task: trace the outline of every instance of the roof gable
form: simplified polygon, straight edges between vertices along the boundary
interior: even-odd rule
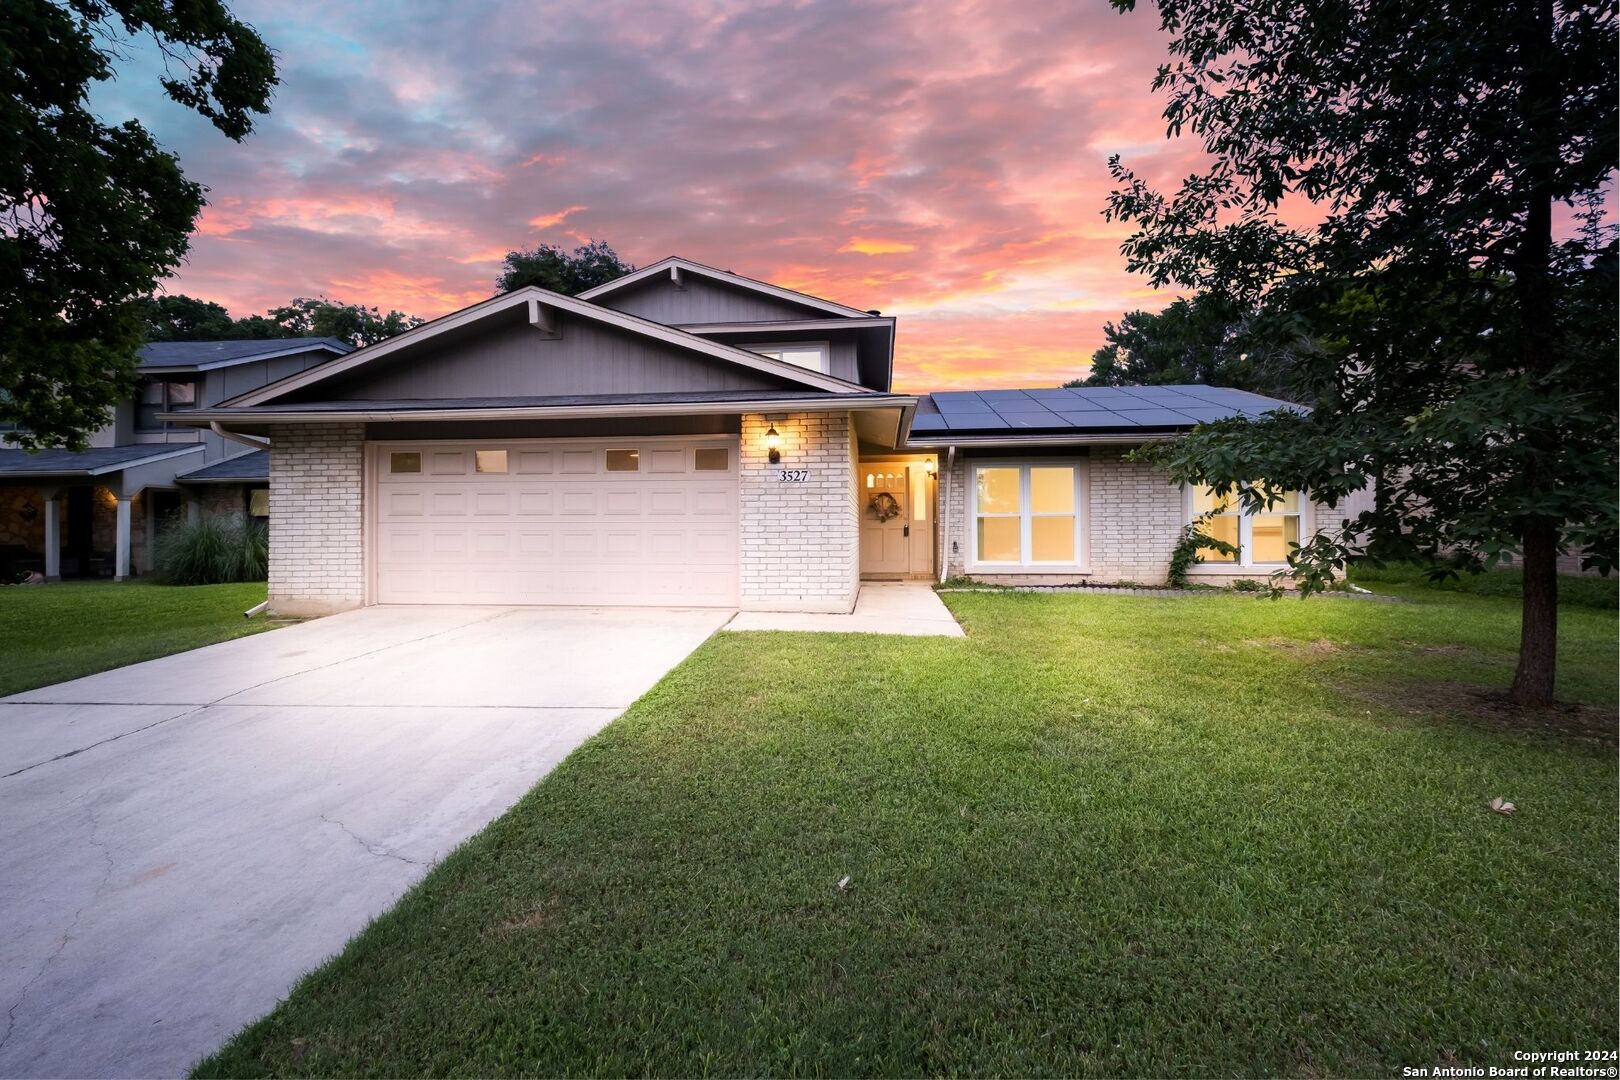
[[[390,368],[447,351],[436,347],[464,343],[501,326],[526,324],[532,342],[558,339],[559,314],[569,320],[580,320],[641,344],[661,345],[666,353],[672,350],[764,377],[765,384],[786,384],[833,393],[863,393],[865,387],[575,298],[530,286],[489,299],[419,326],[396,337],[362,349],[224,402],[231,407],[260,405],[296,394],[306,397],[311,387],[339,379],[345,385],[361,379],[361,368],[367,382],[382,383]],[[646,388],[625,385],[618,389],[633,391]]]
[[[674,256],[672,256],[581,293],[579,298],[601,303],[628,290],[645,287],[661,277],[670,286],[677,288],[694,279],[702,285],[752,294],[756,301],[771,301],[768,309],[780,312],[763,318],[784,318],[820,313],[863,319],[871,317],[869,312]],[[698,314],[693,317],[670,321],[690,322],[731,321],[734,316]]]

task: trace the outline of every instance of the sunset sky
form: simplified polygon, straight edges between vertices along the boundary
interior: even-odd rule
[[[281,81],[271,113],[240,146],[159,95],[153,57],[136,50],[119,81],[96,92],[96,106],[109,121],[137,115],[211,192],[188,263],[168,289],[219,301],[239,316],[309,294],[435,316],[488,296],[508,248],[603,239],[638,266],[673,253],[899,317],[898,389],[1052,385],[1083,373],[1107,321],[1134,307],[1156,308],[1169,301],[1123,270],[1120,227],[1103,222],[1108,155],[1117,152],[1150,178],[1172,183],[1196,164],[1190,143],[1166,141],[1150,82],[1165,53],[1152,8],[1121,16],[1100,0],[736,3],[315,3],[245,0],[232,5],[280,53]]]

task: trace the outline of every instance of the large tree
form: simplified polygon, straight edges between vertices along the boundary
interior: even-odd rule
[[[384,312],[377,308],[323,298],[297,298],[262,315],[251,315],[236,320],[222,305],[181,294],[164,294],[143,299],[138,305],[148,341],[187,341],[321,337],[334,337],[356,346],[370,345],[395,336],[423,323],[423,319],[394,310]]]
[[[1178,298],[1159,312],[1130,311],[1118,323],[1108,322],[1104,330],[1107,345],[1093,353],[1089,377],[1066,384],[1072,386],[1171,385],[1195,383],[1236,388],[1274,396],[1291,396],[1289,370],[1293,349],[1279,348],[1266,340],[1252,340],[1246,329],[1250,312],[1235,308],[1217,295],[1201,294],[1190,299]]]
[[[558,246],[543,244],[531,250],[513,250],[506,255],[502,272],[496,283],[497,291],[507,292],[532,284],[570,297],[635,270],[634,266],[621,260],[611,246],[604,241],[591,241],[569,252]]]
[[[21,426],[11,438],[25,446],[83,446],[88,434],[105,423],[105,410],[131,391],[143,323],[136,304],[180,263],[204,199],[202,187],[184,177],[176,157],[162,150],[138,121],[106,124],[88,109],[88,87],[111,78],[126,41],[153,40],[164,58],[163,89],[169,98],[207,118],[223,135],[239,141],[252,130],[254,114],[266,112],[276,77],[271,49],[217,0],[8,0],[0,24],[0,388],[0,420]]]
[[[1210,293],[1258,311],[1275,340],[1316,340],[1296,361],[1314,410],[1212,425],[1159,455],[1175,478],[1236,491],[1248,509],[1265,505],[1274,486],[1309,487],[1330,504],[1375,481],[1375,505],[1338,534],[1313,537],[1290,560],[1303,585],[1319,585],[1353,558],[1419,554],[1477,569],[1514,552],[1523,564],[1522,648],[1510,696],[1522,705],[1548,704],[1554,693],[1558,554],[1582,548],[1589,566],[1611,567],[1616,545],[1616,365],[1612,229],[1601,221],[1600,201],[1616,167],[1616,17],[1614,4],[1537,0],[1435,0],[1421,5],[1362,0],[1158,0],[1172,59],[1156,77],[1171,136],[1191,132],[1207,155],[1207,166],[1169,193],[1160,192],[1115,159],[1109,214],[1136,227],[1123,247],[1129,265],[1156,284]],[[1584,228],[1559,228],[1556,222],[1584,215]]]

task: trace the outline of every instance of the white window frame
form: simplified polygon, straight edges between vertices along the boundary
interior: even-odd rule
[[[1252,518],[1258,515],[1286,513],[1279,510],[1244,512],[1238,503],[1239,534],[1238,538],[1239,556],[1235,561],[1207,560],[1189,567],[1189,574],[1221,575],[1258,570],[1270,571],[1287,565],[1286,561],[1256,561],[1252,559]],[[1299,538],[1302,543],[1314,532],[1314,519],[1313,506],[1306,491],[1301,490],[1298,495]],[[1188,524],[1192,524],[1197,516],[1194,511],[1195,486],[1183,484],[1183,519]]]
[[[820,355],[818,368],[809,368],[790,360],[784,360],[776,356],[781,362],[830,375],[830,342],[825,340],[819,341],[797,341],[752,343],[738,346],[761,355],[768,355],[770,350],[782,350],[805,351],[812,349],[818,350]]]
[[[1088,538],[1089,478],[1086,458],[1022,458],[1018,459],[987,459],[970,462],[967,480],[967,522],[968,570],[993,573],[1089,573],[1089,542]],[[1038,515],[1031,513],[1030,469],[1043,467],[1074,469],[1075,499],[1075,561],[1047,562],[1028,560],[1032,548],[1032,519]],[[981,470],[1015,468],[1019,470],[1020,562],[980,560],[978,548],[978,524],[980,517],[977,501],[978,479]]]

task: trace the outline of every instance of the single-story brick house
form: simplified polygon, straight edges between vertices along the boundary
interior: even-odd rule
[[[1201,421],[1287,406],[1250,393],[1196,386],[901,394],[891,391],[896,319],[672,257],[571,298],[530,287],[497,296],[367,348],[346,353],[215,404],[163,414],[167,421],[264,442],[268,465],[272,608],[310,614],[376,603],[449,603],[721,606],[755,610],[850,611],[863,579],[964,576],[1011,582],[1162,582],[1178,532],[1209,500],[1124,457],[1133,446],[1176,437]],[[1218,517],[1210,528],[1241,545],[1239,557],[1197,568],[1213,580],[1269,574],[1294,542],[1341,514],[1297,497],[1269,515]]]

